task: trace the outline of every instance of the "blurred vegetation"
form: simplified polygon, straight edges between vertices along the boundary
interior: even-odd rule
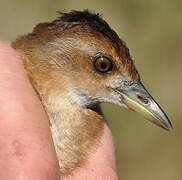
[[[2,0],[0,8],[1,15],[0,18],[1,25],[0,32],[0,40],[14,40],[17,36],[30,32],[37,23],[51,20],[56,17],[56,11],[61,10],[67,10],[74,9],[81,10],[87,8],[103,14],[105,19],[127,43],[130,48],[133,55],[136,60],[136,65],[141,75],[142,80],[149,91],[165,110],[171,119],[175,130],[173,133],[169,133],[159,128],[144,120],[144,118],[133,112],[125,110],[115,106],[107,104],[103,104],[104,111],[111,127],[116,148],[116,156],[119,178],[127,180],[151,180],[155,179],[159,180],[180,180],[182,176],[182,123],[181,119],[182,115],[182,95],[181,91],[182,85],[181,81],[182,75],[182,63],[181,59],[182,55],[182,0],[151,0],[147,1],[143,0],[94,0],[90,1],[84,0],[38,0],[33,0],[29,1],[23,0]]]

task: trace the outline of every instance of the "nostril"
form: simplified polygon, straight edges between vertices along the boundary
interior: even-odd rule
[[[142,95],[137,95],[138,99],[142,101],[144,104],[148,104],[149,102],[147,98],[140,96]]]

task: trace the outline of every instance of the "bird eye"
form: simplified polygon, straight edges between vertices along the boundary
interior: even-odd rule
[[[112,70],[112,63],[110,59],[108,57],[100,56],[101,57],[97,57],[94,62],[94,66],[96,70],[102,73],[104,73]]]

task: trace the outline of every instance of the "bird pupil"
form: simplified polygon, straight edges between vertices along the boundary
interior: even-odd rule
[[[105,62],[101,62],[100,66],[101,66],[102,69],[106,69],[107,67],[107,63]]]

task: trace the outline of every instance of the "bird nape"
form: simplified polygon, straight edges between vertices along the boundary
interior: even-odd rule
[[[52,133],[54,144],[59,162],[60,168],[62,174],[69,174],[77,167],[81,165],[86,161],[88,154],[88,150],[97,145],[103,133],[104,122],[104,118],[99,105],[101,102],[112,103],[136,111],[155,124],[167,130],[172,130],[172,125],[164,112],[147,91],[141,82],[141,80],[125,42],[121,39],[99,15],[85,10],[83,11],[72,11],[68,13],[59,12],[59,16],[55,21],[38,24],[34,29],[33,32],[20,37],[11,45],[21,54],[28,76],[44,107],[50,121],[50,126]]]

